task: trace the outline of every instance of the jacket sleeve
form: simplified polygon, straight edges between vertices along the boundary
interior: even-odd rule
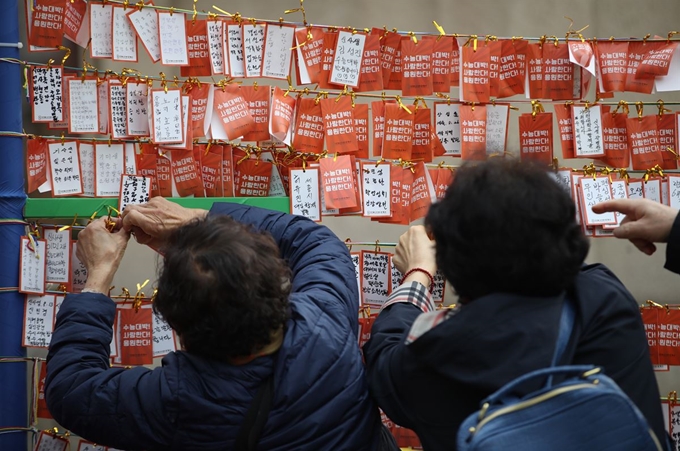
[[[680,212],[676,217],[669,236],[666,251],[666,259],[665,268],[673,272],[680,274]]]
[[[172,441],[175,405],[164,368],[148,369],[141,366],[133,369],[109,368],[110,345],[115,312],[115,303],[103,294],[83,293],[67,295],[59,311],[47,358],[46,401],[51,414],[60,425],[91,441],[122,449],[132,450],[169,448]]]
[[[306,218],[260,208],[231,203],[215,203],[210,214],[224,214],[230,216],[239,222],[252,225],[255,229],[269,232],[278,244],[282,256],[289,264],[293,273],[292,291],[306,294],[305,299],[309,299],[332,317],[344,323],[348,321],[356,336],[358,332],[358,317],[359,301],[354,266],[346,246],[326,226],[321,226]]]
[[[400,394],[404,390],[413,389],[408,380],[409,376],[406,371],[415,357],[408,346],[415,323],[426,310],[428,316],[436,315],[430,294],[425,287],[417,282],[409,284],[405,284],[394,290],[372,327],[370,340],[365,344],[363,349],[366,362],[371,393],[380,407],[391,420],[402,426],[413,429],[414,425],[410,413],[413,409]],[[424,314],[422,320],[426,319]]]

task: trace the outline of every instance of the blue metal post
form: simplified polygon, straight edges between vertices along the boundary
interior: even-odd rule
[[[22,138],[0,136],[0,220],[21,219],[26,196],[24,190],[24,148]],[[0,363],[0,429],[8,427],[26,427],[28,402],[26,381],[27,363]],[[22,66],[0,61],[0,131],[22,132]],[[16,292],[0,292],[0,357],[26,357],[26,351],[21,345],[24,302],[24,296]],[[18,269],[20,236],[24,235],[24,226],[0,223],[0,287],[16,287],[18,283]],[[19,0],[2,0],[0,19],[0,43],[15,44],[19,41]],[[0,450],[12,451],[26,449],[26,432],[0,434]],[[19,48],[2,46],[0,50],[0,58],[19,58]]]

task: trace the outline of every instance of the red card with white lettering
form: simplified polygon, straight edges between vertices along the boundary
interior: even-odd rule
[[[545,43],[543,47],[542,59],[543,63],[543,97],[555,100],[570,100],[574,98],[574,66],[569,59],[569,47],[564,44],[555,45],[551,43]]]
[[[233,150],[231,145],[227,144],[223,146],[222,169],[222,177],[223,197],[234,197],[234,182],[233,159]]]
[[[364,50],[361,66],[361,72],[358,86],[355,90],[356,92],[379,91],[383,91],[383,82],[380,52],[380,37],[374,34],[370,34],[365,37]]]
[[[429,169],[430,175],[434,185],[435,189],[435,193],[437,200],[442,200],[444,197],[449,187],[453,182],[455,177],[455,173],[452,169],[446,168],[433,168]],[[436,179],[434,174],[436,173]]]
[[[627,129],[629,144],[632,155],[632,168],[635,170],[645,170],[663,164],[663,159],[659,150],[659,144],[657,124],[655,115],[649,115],[640,118],[636,117],[627,119]]]
[[[296,41],[298,46],[298,64],[302,65],[306,68],[306,72],[309,78],[309,83],[319,83],[319,73],[323,49],[324,37],[324,33],[322,29],[318,27],[310,27],[297,29],[295,33]]]
[[[253,159],[247,159],[238,163],[239,177],[239,182],[235,193],[237,197],[267,197],[270,186],[272,170],[272,163]]]
[[[606,91],[617,92],[623,92],[625,89],[628,58],[628,42],[612,41],[597,41],[595,47],[602,88]]]
[[[193,155],[195,164],[194,163],[194,167],[196,172],[196,177],[198,181],[194,190],[194,197],[199,198],[206,197],[204,188],[203,183],[203,172],[202,163],[203,154],[205,153],[206,145],[194,144],[192,150]]]
[[[382,149],[384,137],[385,125],[385,104],[396,104],[396,101],[388,101],[382,100],[371,102],[373,136],[373,156],[380,156],[382,153]]]
[[[462,53],[462,69],[460,95],[460,99],[468,102],[481,103],[488,103],[490,98],[489,68],[491,55],[489,46],[479,46],[475,51],[471,45],[463,46]]]
[[[373,28],[371,34],[376,34],[380,36],[380,41],[381,45],[380,50],[380,54],[383,82],[383,86],[387,87],[395,64],[395,57],[400,46],[401,36],[397,33],[377,28]]]
[[[294,118],[296,102],[294,98],[282,90],[278,86],[274,88],[270,113],[269,128],[270,135],[287,145],[291,145],[292,141],[292,127]]]
[[[337,31],[329,31],[324,33],[322,56],[318,78],[319,87],[323,89],[334,89],[342,86],[340,86],[329,82],[334,61],[334,57],[338,36]]]
[[[526,72],[529,89],[528,98],[535,99],[545,98],[543,91],[544,70],[543,61],[543,44],[540,43],[527,44],[527,54],[526,52],[527,67]]]
[[[553,152],[553,120],[552,113],[538,113],[534,115],[530,113],[519,115],[520,157],[522,161],[528,160],[537,162],[548,165],[552,162]]]
[[[87,4],[85,0],[68,1],[66,4],[63,29],[64,35],[69,39],[76,43],[78,43],[77,39],[84,22],[83,20],[87,10]]]
[[[630,164],[630,151],[628,143],[627,126],[627,115],[623,113],[612,113],[608,112],[602,114],[602,131],[605,154],[601,159],[604,163],[615,168],[628,168]]]
[[[172,173],[177,191],[180,197],[187,197],[193,195],[197,188],[202,185],[202,181],[197,177],[196,168],[196,163],[193,155],[193,151],[189,152],[185,151],[179,151],[175,150],[166,154],[171,160]]]
[[[154,146],[151,144],[141,144],[142,153],[136,155],[136,160],[137,172],[141,175],[151,179],[151,189],[150,196],[154,197],[159,195],[156,170],[157,170],[157,153]],[[144,151],[146,146],[148,146],[148,150]]]
[[[525,90],[525,60],[526,56],[524,52],[526,51],[527,41],[521,40],[507,40],[501,40],[501,49],[499,65],[498,98],[510,97],[519,94],[523,94]]]
[[[350,155],[345,155],[334,158],[323,158],[319,160],[325,204],[328,209],[345,208],[352,208],[357,206],[353,173],[352,159]]]
[[[223,188],[222,183],[222,157],[223,147],[220,145],[211,145],[206,153],[204,148],[201,159],[202,179],[206,197],[222,197]]]
[[[451,87],[451,54],[453,50],[455,38],[450,36],[440,36],[435,39],[432,52],[432,74],[433,92],[448,93]]]
[[[382,150],[382,158],[387,159],[401,159],[407,161],[411,160],[414,124],[414,115],[413,111],[402,105],[394,104],[385,104],[385,129]]]
[[[625,91],[630,92],[634,92],[646,94],[651,94],[654,86],[654,78],[636,78],[637,71],[640,65],[650,51],[654,51],[663,46],[663,42],[630,41],[628,48],[628,66],[625,87]]]
[[[295,133],[293,137],[293,146],[297,151],[318,154],[323,153],[324,141],[324,127],[321,107],[317,100],[309,98],[300,98],[298,105],[298,112]]]
[[[436,38],[427,36],[423,37],[415,42],[410,36],[402,37],[401,47],[402,80],[401,87],[403,95],[408,96],[424,96],[431,95],[433,91],[432,62],[432,55]]]
[[[320,101],[324,122],[327,149],[329,153],[334,153],[343,154],[356,152],[359,148],[354,126],[353,112],[351,99],[348,95],[335,99],[324,99]]]
[[[212,66],[210,58],[210,52],[207,33],[207,20],[203,19],[190,19],[186,21],[186,31],[189,65],[180,67],[180,72],[182,77],[212,76]]]
[[[31,22],[29,37],[29,43],[31,46],[55,48],[62,44],[63,30],[63,25],[65,9],[65,0],[32,0],[31,16],[29,19]]]
[[[385,89],[392,90],[400,90],[402,87],[403,74],[402,69],[401,44],[401,37],[396,48],[396,53],[394,54],[394,58],[391,71],[387,84],[385,85]]]
[[[172,168],[171,161],[167,155],[156,155],[156,177],[159,195],[163,197],[172,197],[172,186],[173,182],[172,177]]]
[[[490,92],[490,96],[495,98],[498,97],[499,89],[499,80],[500,60],[502,48],[502,42],[495,40],[487,41],[484,45],[489,48],[490,52],[489,78]]]
[[[253,128],[243,136],[243,141],[264,141],[270,139],[269,123],[270,111],[270,86],[241,86],[240,91],[248,105],[249,111],[254,121]]]
[[[423,162],[417,162],[413,168],[413,181],[411,186],[410,215],[410,221],[414,221],[424,217],[427,213],[431,205],[436,199],[434,188],[429,172]]]
[[[32,193],[47,181],[47,142],[44,138],[39,138],[29,139],[28,138],[26,146],[27,188],[27,192]]]
[[[205,136],[204,126],[207,109],[208,97],[210,89],[210,85],[206,83],[201,84],[192,84],[188,91],[191,101],[190,116],[191,120],[190,125],[192,137],[196,138]]]
[[[357,137],[358,149],[355,156],[360,159],[369,159],[369,111],[368,104],[362,104],[355,104],[353,114],[354,118],[355,132]]]
[[[487,158],[486,151],[486,116],[486,106],[480,105],[473,106],[469,105],[460,105],[460,112],[461,141],[461,156],[463,160],[484,160]]]
[[[670,62],[678,45],[678,42],[668,42],[666,43],[657,43],[660,44],[657,49],[652,49],[646,54],[636,70],[635,77],[637,79],[648,79],[668,75],[670,67]]]
[[[659,146],[663,163],[660,165],[662,169],[671,170],[677,169],[678,165],[676,156],[678,147],[677,144],[677,123],[675,114],[662,114],[657,116],[657,126],[659,137]],[[667,149],[671,148],[672,152]]]
[[[573,129],[572,106],[571,104],[559,104],[554,104],[554,108],[558,125],[558,130],[560,137],[563,159],[570,159],[575,158],[574,151]]]
[[[381,223],[408,225],[410,221],[411,189],[414,177],[414,173],[408,168],[394,165],[390,175],[391,179],[390,196],[392,217],[386,218],[377,218],[376,220]]]
[[[460,76],[461,66],[460,62],[461,54],[460,47],[457,39],[454,36],[453,43],[453,49],[451,55],[451,87],[459,87],[460,83]]]
[[[117,308],[118,330],[120,334],[120,357],[122,365],[148,365],[153,364],[152,314],[152,309]]]
[[[419,108],[414,105],[414,127],[412,145],[411,159],[415,161],[419,160],[429,164],[433,159],[432,128],[432,123],[431,110],[428,108]]]
[[[214,91],[214,114],[218,115],[229,140],[233,140],[243,136],[252,130],[255,126],[255,122],[249,110],[248,105],[241,93],[238,85],[234,84],[230,84]]]

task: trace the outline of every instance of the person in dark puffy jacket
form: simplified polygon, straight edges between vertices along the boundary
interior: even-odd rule
[[[573,332],[559,364],[600,365],[638,407],[661,444],[669,439],[664,427],[659,391],[637,302],[615,275],[602,264],[583,264],[590,245],[576,222],[574,201],[547,174],[544,168],[500,158],[459,169],[443,200],[430,208],[424,226],[413,227],[399,239],[394,262],[406,278],[392,293],[372,326],[372,336],[364,347],[371,391],[383,411],[396,423],[416,431],[426,451],[455,451],[458,430],[463,420],[480,408],[481,401],[518,376],[551,366],[563,304],[568,295],[574,305],[575,317]],[[456,308],[436,310],[432,300],[433,273],[439,268],[460,297]]]
[[[54,418],[64,427],[96,443],[126,450],[232,450],[245,416],[260,385],[271,375],[273,379],[273,403],[256,450],[380,450],[386,440],[377,408],[370,396],[357,340],[359,303],[353,265],[346,247],[330,230],[301,217],[235,204],[215,204],[211,212],[187,209],[157,197],[145,205],[129,205],[111,234],[103,219],[91,223],[80,235],[77,250],[90,275],[82,293],[68,295],[60,308],[47,359],[46,401]],[[183,350],[166,355],[160,368],[109,368],[109,351],[116,304],[106,295],[132,232],[140,242],[160,250],[164,257],[154,308],[178,333]]]

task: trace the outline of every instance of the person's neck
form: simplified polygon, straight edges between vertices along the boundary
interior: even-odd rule
[[[272,339],[269,344],[266,345],[256,352],[247,356],[229,358],[229,363],[236,365],[244,365],[260,357],[270,355],[278,351],[282,345],[284,336],[283,327],[272,333]]]

